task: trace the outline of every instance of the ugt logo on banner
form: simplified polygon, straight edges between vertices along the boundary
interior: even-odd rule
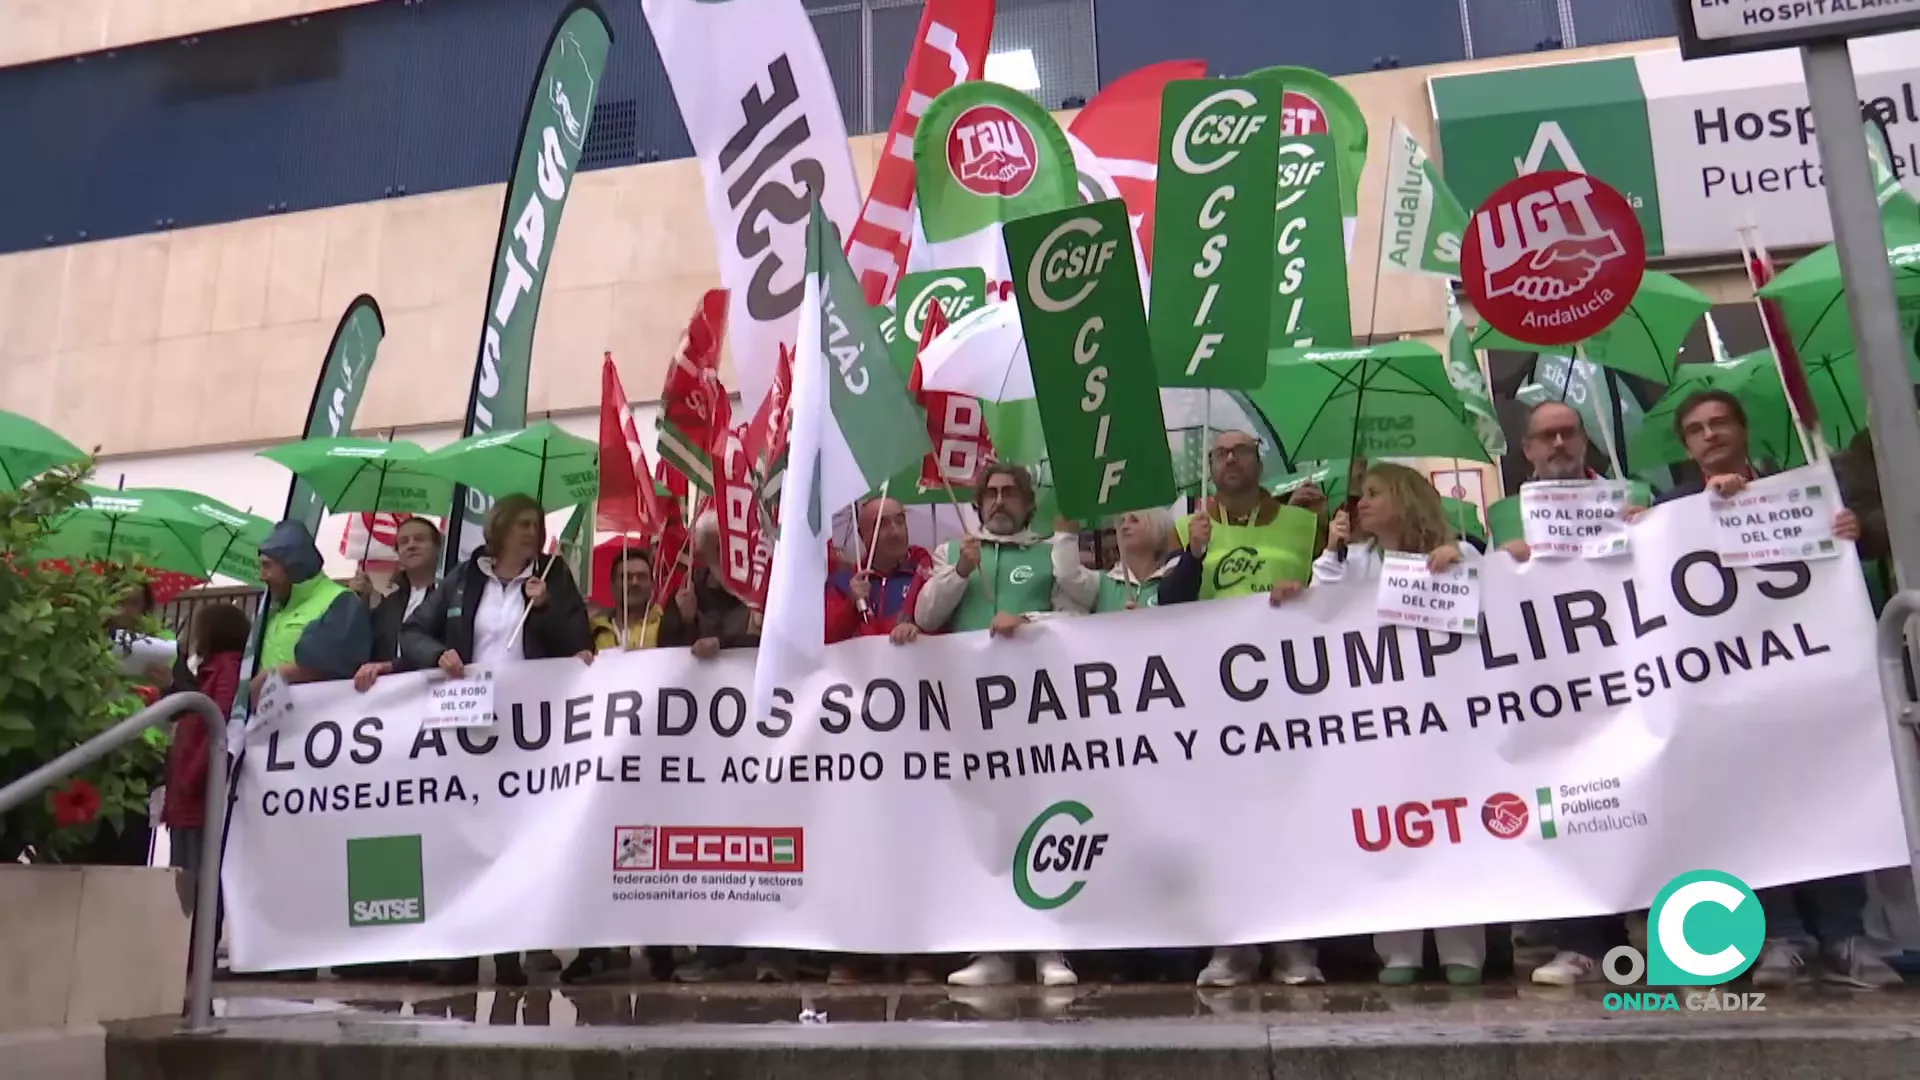
[[[1628,307],[1644,275],[1647,260],[1644,234],[1630,203],[1612,187],[1586,174],[1555,171],[1523,175],[1501,187],[1473,214],[1462,251],[1462,277],[1466,292],[1483,319],[1508,337],[1532,345],[1559,346],[1590,338],[1617,319]]]
[[[1629,945],[1610,949],[1600,967],[1608,980],[1617,986],[1633,986],[1644,972],[1648,986],[1712,987],[1728,983],[1751,967],[1758,958],[1766,938],[1766,919],[1756,893],[1739,878],[1719,870],[1697,870],[1677,876],[1656,894],[1648,915],[1648,958]],[[1764,994],[1722,994],[1689,992],[1684,1006],[1690,1011],[1764,1011]],[[1602,1004],[1609,1010],[1678,1011],[1682,1006],[1675,993],[1655,991],[1606,994]]]

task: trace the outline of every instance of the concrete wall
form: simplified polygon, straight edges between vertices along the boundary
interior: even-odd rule
[[[491,186],[0,256],[0,403],[49,423],[82,445],[120,456],[296,438],[328,337],[347,301],[363,291],[375,295],[385,311],[390,331],[358,419],[366,431],[456,422],[465,408],[504,189]],[[698,293],[717,284],[715,256],[696,162],[686,160],[579,174],[558,238],[538,329],[529,413],[570,412],[597,406],[599,357],[613,351],[630,394],[651,396]],[[1436,335],[1443,323],[1440,283],[1393,274],[1380,283],[1377,318],[1373,312],[1384,146],[1396,118],[1431,148],[1435,142],[1425,79],[1433,72],[1491,66],[1494,61],[1364,74],[1344,80],[1368,114],[1376,150],[1364,175],[1350,276],[1355,333]],[[864,180],[874,166],[877,138],[854,139],[854,161]],[[1555,62],[1622,48],[1555,53]]]
[[[174,870],[127,867],[35,866],[0,866],[0,983],[0,1033],[76,1026],[147,1017],[179,1015],[183,1000],[190,924],[176,892]]]
[[[0,0],[0,68],[253,23],[357,5],[372,0]]]

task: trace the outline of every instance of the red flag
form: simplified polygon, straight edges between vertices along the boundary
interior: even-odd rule
[[[611,353],[606,353],[603,362],[602,396],[599,435],[600,490],[596,507],[596,527],[602,531],[637,534],[652,544],[663,524],[654,490],[654,481],[633,415]]]
[[[1162,94],[1168,81],[1205,78],[1208,66],[1201,60],[1171,60],[1137,69],[1107,85],[1076,115],[1067,133],[1094,153],[1114,181],[1115,193],[1124,200],[1130,216],[1137,221],[1138,250],[1149,265],[1152,245]]]
[[[916,182],[913,143],[919,119],[935,97],[960,82],[982,78],[995,16],[996,0],[927,0],[908,62],[901,91],[865,204],[853,229],[849,232],[846,254],[860,281],[868,303],[878,305],[889,299],[906,264],[911,238]],[[1149,160],[1157,160],[1157,122],[1154,129],[1155,152]]]
[[[752,419],[741,434],[741,441],[762,503],[771,507],[777,503],[778,479],[785,467],[790,419],[793,349],[782,344],[774,382]]]
[[[1757,226],[1740,230],[1744,258],[1751,285],[1755,291],[1764,330],[1782,380],[1783,388],[1805,443],[1810,446],[1809,460],[1824,459],[1828,454],[1817,408],[1804,367],[1781,309],[1776,301],[1758,297],[1758,291],[1773,280],[1775,271],[1770,255],[1758,235]]]
[[[731,426],[730,405],[717,371],[726,322],[728,293],[720,288],[704,294],[691,319],[668,370],[661,395],[662,408],[658,449],[661,458],[701,490],[712,490],[712,466],[708,450],[716,438]]]
[[[772,552],[770,530],[763,528],[765,520],[751,459],[744,446],[741,428],[727,432],[711,446],[714,486],[711,505],[717,522],[720,552],[718,566],[712,568],[728,590],[756,611],[764,610]]]
[[[970,488],[977,484],[981,470],[993,460],[993,449],[980,404],[973,397],[940,391],[930,391],[922,389],[922,369],[917,354],[908,386],[926,412],[926,427],[933,449],[924,457],[920,482],[922,487]],[[928,307],[919,347],[923,351],[948,325],[942,305],[935,300]]]

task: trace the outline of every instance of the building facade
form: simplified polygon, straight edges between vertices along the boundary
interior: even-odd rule
[[[0,406],[45,420],[83,445],[101,447],[106,482],[192,488],[265,514],[277,511],[287,478],[251,451],[298,434],[328,335],[348,301],[364,291],[381,301],[389,331],[359,416],[361,428],[434,442],[452,437],[467,399],[506,176],[533,66],[562,0],[0,0],[0,138],[13,152],[0,177]],[[1588,169],[1644,196],[1666,240],[1660,254],[1728,303],[1745,297],[1713,215],[1780,211],[1760,174],[1790,167],[1810,146],[1741,138],[1743,112],[1804,96],[1792,60],[1679,65],[1667,0],[1364,0],[1340,5],[1260,4],[1246,0],[999,0],[991,74],[1067,115],[1111,79],[1156,60],[1199,56],[1222,75],[1285,62],[1339,75],[1365,110],[1377,149],[1397,119],[1444,161],[1464,200],[1476,200],[1543,150],[1550,165],[1572,146]],[[717,279],[698,171],[637,0],[601,0],[617,37],[547,281],[527,411],[591,427],[602,353],[613,352],[631,394],[652,396],[694,299]],[[839,88],[857,170],[870,176],[921,8],[914,0],[804,0]],[[1364,176],[1350,275],[1357,335],[1434,335],[1443,321],[1438,284],[1374,276],[1384,165],[1377,151]],[[1855,44],[1863,81],[1898,101],[1920,54],[1905,36]],[[1789,206],[1815,223],[1795,244],[1824,240],[1818,191]],[[1920,127],[1894,126],[1896,157]],[[1716,160],[1728,174],[1697,196]]]

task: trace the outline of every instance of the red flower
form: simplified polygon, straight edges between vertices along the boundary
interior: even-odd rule
[[[56,824],[63,828],[83,825],[93,821],[99,813],[102,802],[99,792],[94,786],[85,780],[75,779],[53,793],[52,798],[53,811]]]

